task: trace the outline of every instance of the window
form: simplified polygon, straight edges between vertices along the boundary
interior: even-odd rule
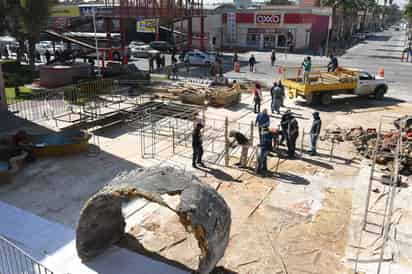
[[[360,72],[360,80],[372,80],[373,78],[369,73],[365,72]]]
[[[247,36],[247,44],[250,45],[255,45],[259,44],[260,38],[260,34],[248,33]]]

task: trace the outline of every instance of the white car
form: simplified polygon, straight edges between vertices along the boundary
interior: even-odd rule
[[[131,55],[136,58],[147,58],[151,55],[153,56],[158,54],[161,52],[152,48],[148,45],[141,45],[139,46],[130,47]]]
[[[148,45],[146,43],[139,41],[132,41],[131,43],[130,41],[129,48],[131,48],[131,49],[136,47]]]
[[[53,56],[53,42],[51,41],[41,41],[35,45],[35,47],[36,51],[40,53],[42,55],[44,55],[47,49]],[[64,50],[64,46],[63,43],[56,42],[55,44],[55,48],[56,52],[57,50],[61,52]]]
[[[191,51],[187,52],[184,58],[184,62],[187,64],[194,65],[209,65],[215,63],[216,59],[215,55],[208,54],[201,51],[195,50],[193,51]]]

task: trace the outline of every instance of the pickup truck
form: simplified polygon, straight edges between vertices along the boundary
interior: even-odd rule
[[[301,97],[305,99],[310,104],[318,104],[327,105],[331,104],[333,95],[350,94],[361,96],[371,96],[378,100],[382,100],[388,89],[388,86],[383,77],[376,76],[362,70],[352,69],[340,68],[333,72],[312,71],[310,75],[310,83],[303,83],[303,79],[299,76],[292,78],[285,78],[283,81],[284,85],[288,90],[288,97],[291,99]]]

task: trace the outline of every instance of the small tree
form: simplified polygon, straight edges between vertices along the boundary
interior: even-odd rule
[[[30,65],[34,68],[35,64],[35,44],[39,39],[41,31],[47,27],[48,20],[51,7],[55,2],[51,0],[20,0],[19,16],[19,20],[21,28],[28,42],[28,49],[29,61]]]

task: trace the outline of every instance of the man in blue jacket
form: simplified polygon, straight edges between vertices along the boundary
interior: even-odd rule
[[[270,124],[270,118],[268,114],[267,113],[267,109],[265,109],[257,115],[255,125],[258,126],[259,130],[259,138],[261,144],[262,142],[262,129],[265,128],[269,128]]]

